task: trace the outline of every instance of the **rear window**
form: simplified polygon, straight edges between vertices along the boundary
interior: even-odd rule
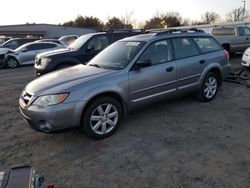
[[[173,43],[173,47],[176,60],[177,59],[179,59],[199,55],[199,52],[192,40],[193,39],[187,38],[175,38],[177,39],[172,39]]]
[[[217,43],[219,42],[214,41],[216,40],[210,37],[196,37],[198,38],[194,38],[194,40],[199,47],[202,53],[206,53],[213,52],[220,50],[221,50],[221,48],[219,44]]]
[[[227,28],[223,27],[219,27],[221,28],[215,28],[212,30],[212,34],[216,36],[233,35],[235,35],[235,29],[232,27]]]

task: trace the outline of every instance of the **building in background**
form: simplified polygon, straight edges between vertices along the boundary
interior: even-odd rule
[[[50,39],[59,38],[62,36],[67,35],[76,35],[80,36],[84,34],[96,32],[94,29],[86,28],[67,27],[59,25],[45,24],[25,24],[21,25],[12,25],[0,26],[0,36],[10,37],[17,38],[46,38]]]

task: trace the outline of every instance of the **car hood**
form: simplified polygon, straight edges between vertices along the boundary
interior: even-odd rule
[[[11,49],[7,48],[0,48],[0,55],[4,55],[10,52],[15,52]]]
[[[46,52],[42,53],[41,53],[38,55],[36,56],[39,58],[43,58],[55,56],[62,54],[65,54],[66,55],[70,53],[75,52],[75,50],[73,50],[66,48],[62,48],[64,49],[59,49]]]
[[[85,65],[79,65],[53,72],[40,77],[37,79],[31,82],[27,85],[25,90],[29,93],[34,94],[32,95],[38,96],[63,92],[71,92],[72,88],[76,88],[77,86],[85,84],[89,81],[98,78],[102,77],[108,74],[110,74],[114,72],[114,70],[103,69]]]

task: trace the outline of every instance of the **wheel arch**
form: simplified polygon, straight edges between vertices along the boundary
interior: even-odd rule
[[[211,72],[215,73],[218,77],[219,81],[218,79],[219,83],[219,86],[222,86],[222,80],[223,82],[222,77],[222,69],[219,65],[215,64],[216,65],[212,65],[206,68],[204,72],[203,72],[201,77],[200,80],[200,85],[201,85],[203,80],[205,77],[207,73]]]
[[[98,93],[91,97],[88,101],[84,107],[82,111],[81,121],[80,124],[83,120],[83,117],[86,112],[86,109],[87,111],[89,105],[98,98],[103,97],[109,97],[115,99],[121,106],[123,114],[123,117],[126,117],[128,112],[128,108],[127,104],[124,100],[120,94],[114,91],[107,91],[99,93]]]

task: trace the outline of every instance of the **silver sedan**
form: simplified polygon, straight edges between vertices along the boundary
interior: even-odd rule
[[[65,46],[56,43],[48,42],[33,42],[25,44],[14,50],[10,50],[6,53],[5,58],[5,65],[10,68],[15,68],[19,66],[19,65],[23,65],[34,64],[36,55],[40,54],[41,53],[53,50],[65,48]]]

